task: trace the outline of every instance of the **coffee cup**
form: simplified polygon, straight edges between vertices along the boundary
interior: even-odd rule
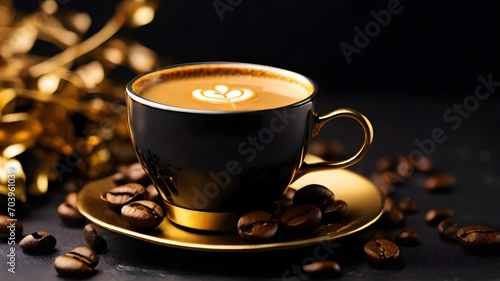
[[[175,224],[192,229],[211,231],[235,231],[238,218],[242,213],[254,210],[270,210],[290,183],[311,171],[344,168],[357,163],[366,153],[372,143],[373,135],[372,127],[367,118],[354,109],[340,108],[323,115],[318,114],[315,109],[318,88],[311,79],[291,71],[263,65],[233,62],[202,62],[164,67],[135,77],[126,86],[127,117],[131,139],[138,158],[164,200],[168,218]],[[353,156],[338,162],[305,163],[304,159],[311,140],[327,122],[340,117],[355,119],[364,131],[363,145]]]

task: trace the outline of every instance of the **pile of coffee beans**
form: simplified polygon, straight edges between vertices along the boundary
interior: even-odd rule
[[[237,226],[238,233],[245,240],[252,243],[263,243],[273,241],[285,241],[318,236],[332,235],[340,230],[342,219],[347,210],[347,203],[342,200],[335,200],[335,196],[333,192],[324,186],[316,184],[311,184],[296,191],[290,187],[285,193],[282,198],[277,204],[277,209],[272,213],[264,211],[255,211],[247,213],[240,217]]]
[[[135,163],[129,166],[124,166],[120,167],[119,171],[113,175],[113,180],[118,186],[101,195],[101,199],[113,210],[120,213],[123,219],[134,228],[141,231],[145,231],[150,230],[158,226],[163,220],[165,216],[165,212],[162,206],[162,201],[160,197],[140,163]]]

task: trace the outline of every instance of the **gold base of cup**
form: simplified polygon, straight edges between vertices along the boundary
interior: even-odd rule
[[[237,231],[237,223],[241,214],[230,212],[207,212],[183,208],[172,204],[164,200],[168,219],[175,224],[185,227],[197,230],[224,232],[233,232]]]

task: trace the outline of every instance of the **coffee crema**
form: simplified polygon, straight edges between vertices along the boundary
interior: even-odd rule
[[[180,68],[172,69],[167,68],[159,72],[146,75],[134,83],[133,90],[140,96],[152,102],[169,106],[187,109],[223,111],[246,111],[272,109],[290,105],[305,99],[313,93],[314,87],[308,79],[295,73],[272,68],[268,70],[254,69],[243,64],[209,64],[195,67],[188,65]]]

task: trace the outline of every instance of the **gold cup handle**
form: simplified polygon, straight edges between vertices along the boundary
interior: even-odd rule
[[[314,125],[312,135],[313,137],[317,135],[325,124],[330,121],[338,118],[347,117],[356,120],[362,127],[364,134],[364,141],[360,149],[352,156],[344,160],[333,162],[328,161],[315,163],[308,163],[304,162],[293,180],[294,181],[306,174],[315,170],[332,169],[345,168],[355,164],[361,160],[364,157],[371,145],[373,140],[373,129],[371,124],[365,116],[356,110],[348,108],[339,108],[325,115],[319,116],[314,116]]]

